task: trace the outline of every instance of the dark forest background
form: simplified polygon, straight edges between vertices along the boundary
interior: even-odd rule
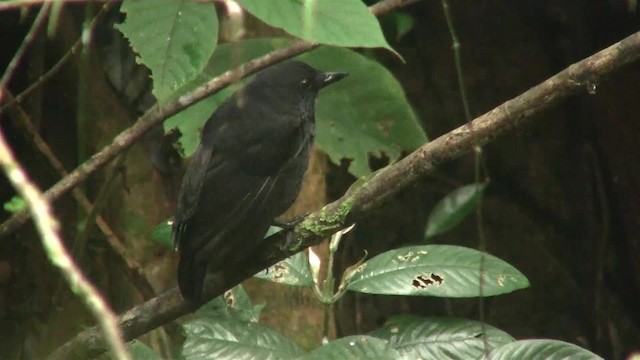
[[[640,344],[640,66],[636,63],[593,85],[592,93],[573,97],[485,147],[486,164],[491,181],[482,203],[488,251],[514,265],[530,279],[532,288],[486,300],[484,320],[518,338],[554,338],[578,344],[608,359],[622,359]],[[459,40],[470,108],[474,118],[521,93],[560,70],[640,29],[640,8],[631,0],[559,0],[521,1],[481,0],[450,2]],[[87,58],[77,53],[74,59],[20,105],[2,114],[0,125],[19,159],[42,190],[61,179],[20,123],[20,110],[28,114],[41,136],[68,171],[110,142],[115,135],[133,123],[144,103],[140,90],[118,88],[108,77],[112,60],[108,24],[101,26]],[[49,261],[31,222],[0,240],[0,358],[40,359],[95,320],[69,289]],[[112,182],[101,215],[126,246],[128,255],[142,265],[155,294],[175,286],[176,254],[148,239],[156,225],[171,215],[185,164],[167,152],[158,152],[158,139],[151,135],[130,150],[119,167],[107,166],[80,187],[92,202],[108,179]],[[465,122],[451,49],[451,40],[440,2],[425,0],[401,10],[416,21],[410,32],[394,41],[393,29],[384,28],[391,45],[406,59],[406,65],[382,50],[370,52],[400,80],[427,133],[432,140]],[[471,155],[447,164],[372,213],[343,243],[336,266],[343,269],[358,261],[366,248],[370,256],[401,245],[422,241],[428,213],[437,201],[456,187],[474,181],[474,159]],[[445,315],[479,319],[476,299],[447,299],[376,296],[348,293],[335,309],[335,335],[361,334],[380,326],[391,314]],[[244,283],[254,303],[266,302],[261,321],[292,337],[306,348],[319,344],[323,310],[310,291],[276,285],[254,279]],[[119,313],[142,301],[144,295],[133,283],[120,258],[104,241],[104,234],[93,227],[78,254],[80,265]],[[85,10],[82,3],[65,7],[52,39],[40,34],[8,87],[15,95],[33,82],[68,50],[79,34]],[[341,166],[330,163],[326,155],[316,151],[301,195],[290,214],[314,210],[342,195],[355,179]],[[0,11],[0,67],[4,68],[19,46],[36,12]],[[69,194],[54,204],[65,240],[75,239],[85,212]],[[469,216],[456,230],[435,238],[434,242],[478,247],[476,220]],[[246,36],[270,36],[279,32],[252,19]],[[8,202],[15,193],[4,177],[0,181],[0,202]],[[161,344],[167,329],[143,337],[150,344]],[[387,158],[370,158],[373,169],[386,165]],[[80,110],[86,122],[76,122]],[[2,212],[1,221],[11,214]]]

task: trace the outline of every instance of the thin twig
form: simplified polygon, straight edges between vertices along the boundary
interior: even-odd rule
[[[108,345],[117,359],[124,360],[131,359],[122,340],[115,316],[104,300],[93,286],[84,276],[65,249],[58,234],[58,224],[51,214],[48,203],[41,193],[30,181],[15,159],[0,129],[0,162],[8,178],[27,203],[36,220],[36,225],[40,233],[46,251],[52,263],[60,269],[72,289],[79,294],[93,313],[105,335]],[[6,89],[15,69],[19,64],[29,45],[45,21],[52,5],[47,3],[40,10],[33,24],[0,80],[0,104],[4,95],[4,89]]]
[[[473,120],[473,128],[464,125],[431,141],[396,163],[384,169],[360,187],[317,212],[311,214],[287,236],[281,231],[262,243],[258,253],[264,255],[231,272],[207,278],[203,300],[212,299],[250,276],[307,247],[312,246],[341,229],[363,218],[373,209],[379,206],[399,191],[416,182],[442,163],[455,159],[473,150],[476,145],[484,145],[513,130],[544,110],[574,94],[587,91],[587,85],[612,72],[640,58],[640,31],[571,66],[515,98],[506,102]],[[133,339],[194,310],[198,305],[182,300],[178,290],[174,288],[124,313],[120,318],[120,324],[125,340]],[[93,327],[82,332],[48,356],[49,360],[66,359],[85,359],[104,351],[103,339],[97,328]],[[285,238],[297,239],[298,244],[284,249]]]
[[[88,237],[98,216],[101,212],[105,204],[111,189],[113,188],[114,180],[117,167],[121,166],[126,154],[122,154],[116,161],[110,173],[101,187],[92,208],[88,211],[79,231],[70,248],[71,255],[79,265],[80,267],[84,267],[88,263],[85,259],[85,248]],[[51,304],[58,304],[63,293],[62,283],[60,281],[53,293]],[[137,284],[134,281],[134,286]],[[78,187],[73,190],[79,189]],[[144,294],[143,297],[147,298]]]
[[[93,313],[105,335],[110,348],[117,359],[124,360],[130,359],[121,336],[116,317],[107,304],[90,282],[85,278],[64,247],[58,233],[58,226],[57,222],[50,213],[49,205],[40,192],[30,181],[25,173],[16,161],[0,129],[0,163],[7,176],[20,195],[24,198],[34,216],[36,225],[40,233],[46,251],[52,263],[60,269],[72,289],[78,293]]]
[[[466,94],[466,88],[464,82],[463,70],[460,53],[460,43],[458,39],[452,17],[447,0],[442,0],[443,11],[445,18],[452,42],[452,46],[454,61],[457,77],[458,88],[465,115],[466,122],[470,122],[472,119],[468,98]]]
[[[27,96],[40,87],[60,70],[82,47],[82,37],[79,38],[58,62],[54,65],[34,83],[30,85],[23,91],[17,95],[15,97],[12,101],[8,101],[0,105],[0,115],[9,107],[16,103],[21,103]],[[94,28],[102,17],[117,1],[111,1],[104,4],[96,16],[94,17],[89,26],[89,31]],[[0,92],[1,92],[4,87],[0,87]],[[0,2],[0,6],[5,3]]]
[[[484,192],[479,185],[484,181],[482,164],[484,164],[484,158],[482,148],[476,141],[474,148],[475,195],[478,197],[476,208],[476,221],[479,243],[478,247],[481,252],[479,271],[478,311],[481,328],[484,354],[488,356],[490,349],[486,332],[485,315],[484,282],[486,240],[483,223],[483,205]],[[465,115],[465,122],[472,128],[472,116],[466,90],[460,51],[461,45],[456,33],[455,27],[449,5],[447,0],[442,0],[443,11],[452,41],[453,56],[457,75],[457,81],[461,99]],[[485,171],[484,175],[487,174],[485,165]]]
[[[604,338],[607,317],[606,316],[606,309],[603,305],[604,281],[605,266],[607,255],[607,245],[609,241],[610,231],[610,207],[600,160],[592,145],[587,148],[587,155],[590,159],[595,177],[595,188],[600,209],[601,223],[601,234],[596,243],[595,250],[594,293],[594,317],[596,346],[600,346]]]
[[[15,70],[22,59],[27,49],[35,37],[38,31],[45,22],[51,8],[51,4],[45,4],[40,10],[33,23],[18,49],[0,79],[0,104],[4,96],[4,90],[9,83],[11,78],[13,75]]]
[[[82,257],[81,255],[84,250],[87,240],[93,224],[107,203],[107,201],[115,183],[122,166],[126,158],[126,153],[122,153],[114,163],[112,168],[99,190],[92,208],[87,215],[81,230],[76,238],[72,248],[73,255],[78,259]]]
[[[98,215],[96,221],[98,227],[104,235],[107,242],[112,249],[123,261],[126,268],[127,272],[136,288],[145,299],[153,297],[155,293],[141,265],[137,260],[130,256],[123,242],[122,242],[102,216]],[[62,163],[56,156],[53,151],[40,135],[31,120],[22,107],[18,105],[9,109],[10,117],[14,122],[16,128],[21,129],[29,140],[32,140],[35,146],[49,162],[61,178],[68,174],[68,172]],[[77,187],[72,190],[72,194],[74,198],[88,214],[94,206],[84,193]],[[5,101],[11,101],[13,97],[10,91],[5,88]]]
[[[53,201],[83,181],[91,174],[99,169],[120,153],[130,147],[152,127],[187,107],[207,97],[216,93],[232,83],[276,63],[304,53],[316,48],[318,44],[303,41],[299,41],[287,47],[273,51],[263,56],[250,61],[236,68],[219,75],[193,91],[175,100],[161,106],[156,104],[151,108],[133,125],[116,136],[112,143],[95,154],[48,190],[45,193],[45,198],[49,201]],[[0,225],[0,238],[5,236],[14,231],[29,219],[29,212],[23,211],[13,215],[6,221]],[[381,15],[395,8],[416,2],[418,0],[385,0],[369,8],[374,15]]]

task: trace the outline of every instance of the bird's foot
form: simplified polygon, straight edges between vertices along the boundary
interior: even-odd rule
[[[276,226],[284,229],[285,230],[290,230],[303,221],[310,213],[311,212],[307,212],[300,215],[298,215],[287,221],[282,221],[274,220],[272,224],[274,226]]]

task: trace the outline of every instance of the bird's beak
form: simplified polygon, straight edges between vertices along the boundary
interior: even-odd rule
[[[326,72],[321,74],[320,75],[320,79],[321,87],[324,87],[328,85],[338,81],[344,78],[348,75],[348,73],[340,72]]]

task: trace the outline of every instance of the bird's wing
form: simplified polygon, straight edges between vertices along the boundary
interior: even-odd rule
[[[197,210],[199,200],[204,182],[206,178],[206,174],[213,151],[213,149],[209,144],[201,143],[193,156],[185,173],[182,184],[175,214],[173,228],[173,233],[174,247],[178,247],[181,239],[184,235],[187,220],[191,218]]]
[[[216,143],[216,147],[228,157],[236,159],[244,171],[251,174],[265,176],[275,175],[282,167],[296,152],[303,137],[303,119],[296,107],[279,108],[268,102],[261,101],[252,103],[251,106],[231,106],[238,102],[237,97],[232,97],[215,115],[220,115],[212,118],[203,131],[203,139],[210,138]],[[228,119],[233,119],[231,124]]]
[[[249,209],[263,203],[273,188],[278,176],[278,172],[290,157],[294,155],[300,145],[298,136],[303,136],[300,127],[300,120],[286,113],[273,119],[264,119],[260,117],[274,115],[261,106],[247,107],[233,106],[232,100],[223,104],[204,125],[201,144],[193,156],[185,174],[177,206],[173,227],[174,243],[177,248],[183,239],[188,236],[191,248],[201,248],[225,228],[229,228],[235,224],[229,219],[242,218]]]

